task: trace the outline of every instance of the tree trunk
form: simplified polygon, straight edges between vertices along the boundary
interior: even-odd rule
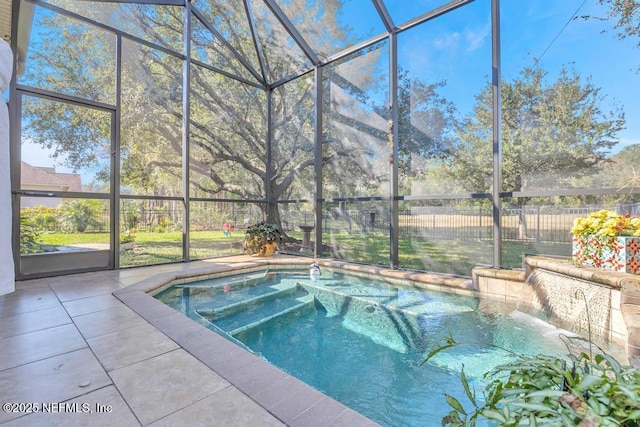
[[[521,240],[526,240],[529,238],[528,233],[528,228],[526,216],[526,205],[528,200],[524,200],[519,201],[517,207],[518,205],[518,238]]]
[[[275,224],[280,230],[283,236],[287,236],[283,226],[280,215],[279,206],[277,203],[269,203],[262,205],[265,216],[265,222],[271,224]]]
[[[524,210],[524,208],[521,208],[519,212],[519,239],[524,240],[528,239],[527,224],[526,216]]]

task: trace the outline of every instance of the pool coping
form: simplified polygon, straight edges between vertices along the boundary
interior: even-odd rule
[[[410,280],[422,288],[472,295],[478,295],[470,278],[448,275],[389,269],[375,266],[354,264],[342,261],[277,255],[269,258],[235,257],[227,261],[223,258],[217,259],[215,264],[194,270],[159,273],[126,288],[113,292],[114,296],[200,361],[285,424],[294,426],[327,425],[371,426],[378,424],[359,413],[221,336],[156,299],[149,293],[160,289],[170,283],[182,283],[194,277],[222,276],[265,269],[281,270],[306,266],[315,261],[322,267],[347,271],[367,276],[384,277],[392,282]]]

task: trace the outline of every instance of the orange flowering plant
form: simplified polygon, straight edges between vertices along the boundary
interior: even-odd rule
[[[616,271],[625,271],[640,275],[640,216],[623,215],[611,210],[601,210],[589,214],[585,217],[576,219],[571,230],[573,237],[573,258],[576,263],[589,266],[600,267]]]

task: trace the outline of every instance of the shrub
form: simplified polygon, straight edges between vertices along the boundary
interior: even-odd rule
[[[40,233],[33,220],[30,216],[24,213],[21,213],[20,218],[20,254],[24,255],[41,252],[43,251],[42,245],[40,241]]]
[[[67,231],[83,233],[91,226],[99,227],[100,223],[97,218],[101,208],[100,202],[95,200],[85,200],[75,199],[77,200],[64,201],[60,208],[62,224]]]
[[[131,234],[128,229],[125,233],[121,233],[119,237],[119,243],[122,244],[131,243],[135,242],[135,235]]]
[[[21,209],[21,213],[31,218],[33,224],[38,230],[55,232],[59,227],[58,219],[61,214],[57,208],[41,206],[36,207],[26,208]]]

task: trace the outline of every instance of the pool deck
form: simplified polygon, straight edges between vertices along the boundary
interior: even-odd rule
[[[188,263],[79,274],[16,282],[16,291],[0,297],[0,400],[5,405],[0,413],[0,424],[8,426],[148,426],[200,425],[249,426],[369,426],[375,423],[164,305],[144,292],[172,278],[257,266],[264,261],[248,256],[236,256]],[[311,259],[279,255],[269,259],[269,263],[310,265]],[[361,266],[365,273],[371,267]]]

